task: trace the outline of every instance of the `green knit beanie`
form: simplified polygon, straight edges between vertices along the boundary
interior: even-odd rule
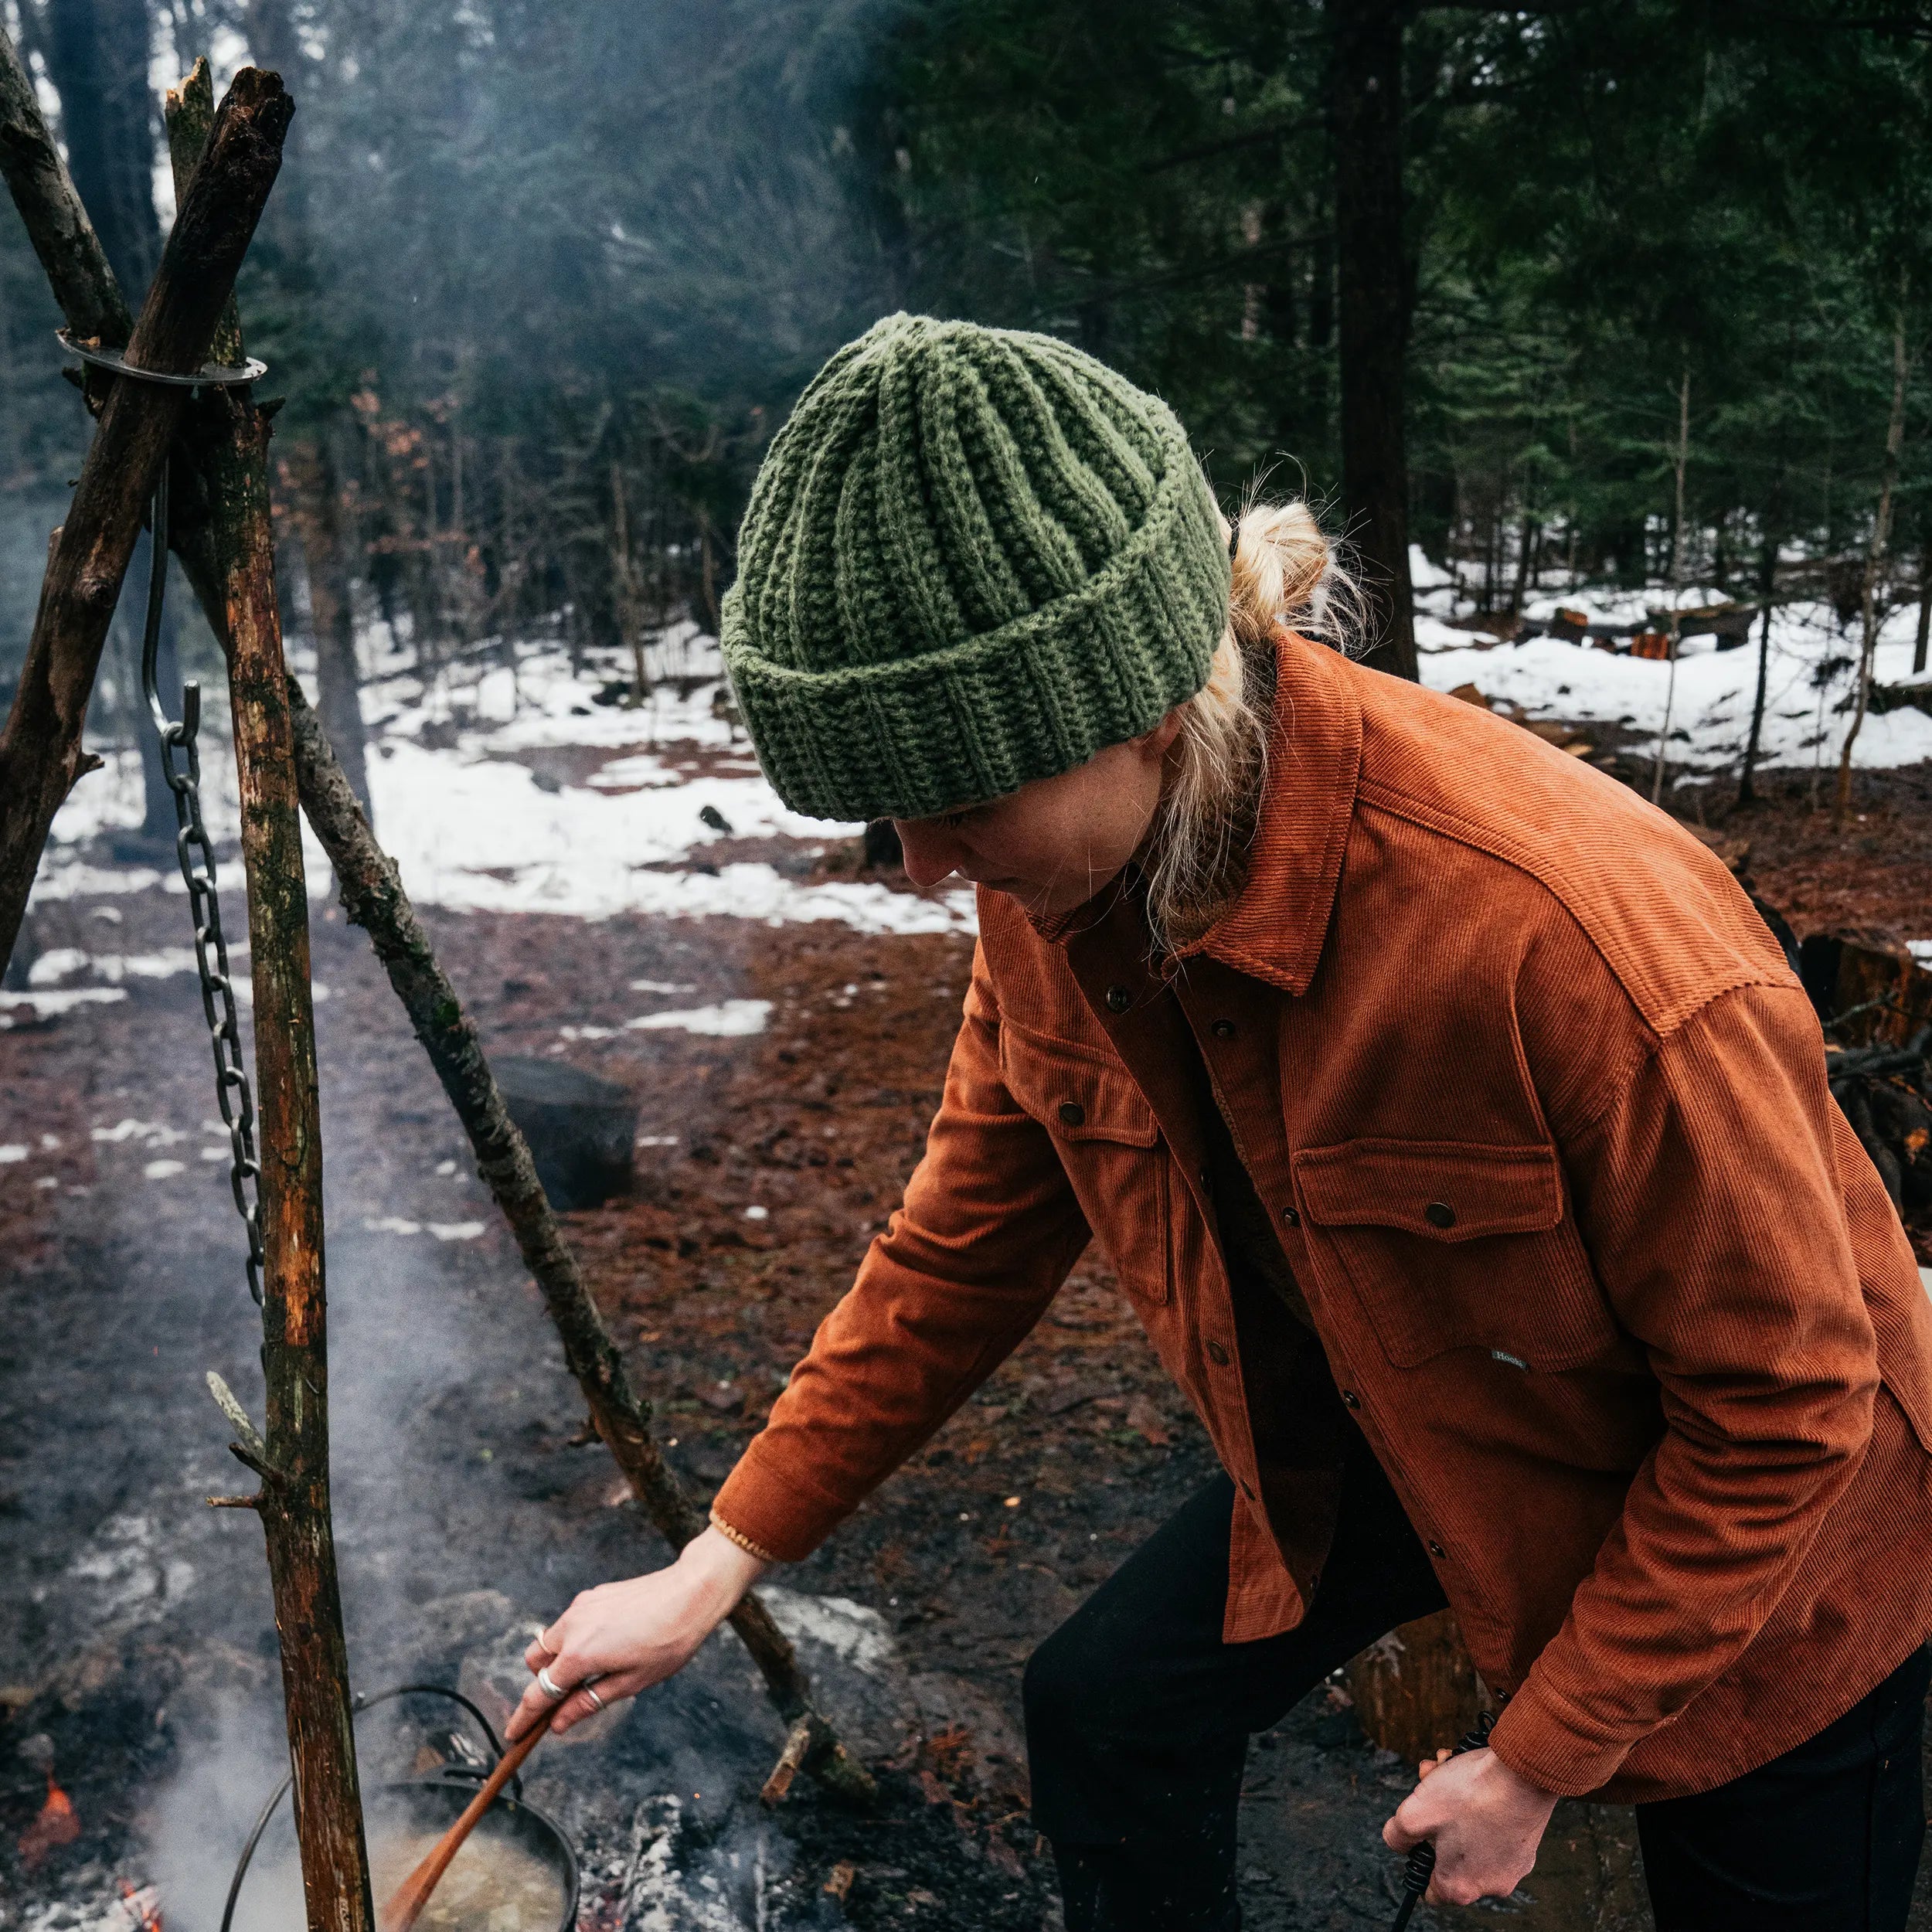
[[[1172,410],[1087,355],[1054,338],[901,314],[885,319],[834,355],[808,388],[760,466],[741,535],[740,576],[723,603],[722,647],[733,689],[768,777],[789,807],[811,816],[843,820],[922,817],[1005,794],[1148,730],[1201,688],[1228,616],[1230,566],[1211,492]]]

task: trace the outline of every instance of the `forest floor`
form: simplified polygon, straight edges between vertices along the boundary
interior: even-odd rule
[[[209,1367],[250,1389],[250,1324],[192,976],[96,966],[126,997],[14,1007],[0,1046],[0,1927],[114,1932],[117,1890],[155,1883],[172,1932],[213,1932],[228,1865],[276,1757],[273,1630],[253,1525],[199,1502],[236,1480],[199,1381]],[[968,930],[862,930],[842,921],[426,909],[426,923],[493,1052],[557,1055],[630,1087],[641,1106],[635,1184],[626,1196],[569,1218],[572,1238],[678,1464],[702,1494],[721,1480],[897,1199],[936,1103],[972,954]],[[878,1816],[856,1819],[803,1796],[778,1815],[774,1849],[791,1903],[770,1923],[1016,1930],[1057,1924],[1051,1864],[1028,1820],[1018,1695],[1026,1655],[1213,1468],[1210,1450],[1101,1264],[1090,1257],[1015,1356],[850,1525],[782,1581],[801,1596],[858,1607],[888,1641],[906,1692]],[[364,938],[318,900],[315,909],[338,1402],[337,1510],[357,1682],[422,1665],[412,1632],[493,1615],[554,1614],[577,1589],[658,1560],[600,1447],[575,1444],[580,1417],[536,1303]],[[1410,1778],[1364,1740],[1342,1692],[1326,1690],[1291,1713],[1251,1757],[1242,1858],[1249,1923],[1267,1932],[1374,1926],[1393,1916],[1396,1868],[1375,1835]],[[1913,940],[1932,932],[1932,764],[1859,774],[1856,815],[1842,833],[1810,808],[1807,774],[1773,774],[1751,811],[1727,811],[1713,786],[1677,794],[1679,808],[1722,840],[1749,837],[1748,875],[1799,930],[1885,925]],[[1564,1808],[1539,1872],[1504,1914],[1526,1929],[1647,1927],[1628,1813]],[[80,888],[36,911],[40,953],[163,960],[187,937],[179,893]],[[766,866],[798,890],[859,885],[852,842],[723,838],[705,851],[706,877]],[[667,1696],[638,1706],[638,1733],[740,1722]],[[79,1828],[33,1857],[49,1755]],[[585,1923],[625,1932],[627,1894],[592,1885]],[[757,1913],[628,1924],[764,1925]],[[1435,1923],[1471,1927],[1495,1915],[1442,1913]]]

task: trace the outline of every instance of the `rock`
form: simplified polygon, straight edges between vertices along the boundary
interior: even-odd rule
[[[416,1607],[410,1614],[410,1634],[413,1646],[427,1655],[461,1656],[483,1644],[507,1628],[517,1616],[517,1607],[510,1597],[497,1589],[480,1589],[434,1599]]]
[[[639,1109],[629,1090],[614,1082],[558,1061],[507,1055],[492,1063],[512,1119],[529,1142],[540,1181],[553,1206],[561,1210],[597,1206],[628,1184]]]
[[[796,1646],[821,1708],[855,1754],[864,1758],[887,1756],[900,1748],[919,1724],[918,1706],[906,1669],[889,1630],[880,1614],[846,1598],[809,1595],[766,1583],[759,1592],[780,1628]]]
[[[518,1620],[491,1641],[476,1648],[464,1658],[457,1677],[457,1689],[478,1705],[499,1736],[532,1680],[523,1658],[526,1648],[543,1625],[533,1617]],[[608,1739],[630,1713],[627,1702],[617,1702],[581,1723],[546,1746],[546,1750],[597,1744]]]

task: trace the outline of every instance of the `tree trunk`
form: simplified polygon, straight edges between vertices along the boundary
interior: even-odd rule
[[[1455,1743],[1477,1721],[1488,1701],[1452,1612],[1444,1611],[1398,1627],[1348,1664],[1346,1680],[1365,1733],[1377,1747],[1395,1752],[1407,1768]]]
[[[53,815],[77,779],[96,763],[82,749],[86,713],[113,611],[165,454],[183,412],[186,390],[116,376],[109,390],[63,526],[56,535],[25,662],[0,743],[0,953],[10,954]],[[291,106],[275,77],[242,70],[216,117],[208,158],[185,199],[127,350],[133,365],[163,372],[189,374],[202,366],[277,169]]]
[[[1834,828],[1842,828],[1851,804],[1852,757],[1855,744],[1868,709],[1876,651],[1883,615],[1877,606],[1879,587],[1887,555],[1903,439],[1909,364],[1906,340],[1905,289],[1903,275],[1893,334],[1893,382],[1879,499],[1867,554],[1862,589],[1862,640],[1854,709],[1841,750],[1833,813]]]
[[[367,775],[366,733],[362,714],[349,567],[342,520],[341,484],[328,442],[321,436],[305,436],[291,443],[286,467],[298,532],[302,544],[315,641],[318,708],[326,730],[358,801],[373,823]]]
[[[1763,722],[1767,701],[1770,633],[1774,609],[1778,538],[1771,519],[1767,519],[1760,554],[1758,586],[1762,605],[1758,658],[1752,715],[1742,764],[1737,800],[1740,807],[1757,802],[1754,775],[1760,751]]]
[[[159,257],[162,236],[152,193],[154,129],[148,83],[150,22],[146,0],[60,0],[49,9],[45,56],[61,104],[61,123],[73,182],[83,205],[91,212],[105,255],[121,290],[145,291]],[[144,778],[144,834],[172,842],[175,812],[155,736],[144,727],[134,734]],[[164,606],[157,665],[159,689],[171,699],[180,689],[178,626],[173,611]],[[118,616],[138,637],[150,553],[144,536],[127,577],[131,590]]]
[[[374,1916],[362,1822],[331,1515],[321,1145],[307,905],[291,711],[275,585],[267,462],[269,421],[244,389],[213,391],[187,429],[201,474],[214,478],[200,542],[212,573],[200,590],[219,607],[216,631],[227,652],[248,894],[260,1146],[267,1424],[255,1506],[263,1521],[280,1645],[296,1821],[310,1932],[371,1932]],[[206,61],[168,98],[168,128],[179,192],[220,136]],[[223,316],[225,351],[238,356],[242,345],[231,303]]]
[[[61,106],[61,129],[73,185],[90,214],[122,291],[145,292],[160,255],[160,230],[153,197],[155,126],[148,85],[150,23],[146,0],[58,0],[49,9],[45,54]]]
[[[366,930],[471,1141],[480,1175],[505,1216],[546,1305],[594,1423],[640,1505],[674,1549],[680,1549],[705,1528],[705,1519],[660,1453],[651,1429],[651,1406],[636,1393],[541,1185],[526,1139],[512,1120],[474,1026],[423,932],[393,864],[376,842],[333,756],[325,730],[291,682],[297,764],[304,809],[335,867],[346,917]],[[809,1685],[791,1646],[755,1596],[749,1596],[730,1618],[760,1670],[779,1713],[803,1739],[805,1756],[832,1787],[853,1795],[869,1791],[871,1782],[811,1707]]]
[[[1670,578],[1673,594],[1672,614],[1670,625],[1665,708],[1660,730],[1651,792],[1651,803],[1660,804],[1667,764],[1668,738],[1672,722],[1677,672],[1680,620],[1678,611],[1684,579],[1684,537],[1689,425],[1690,372],[1686,366],[1680,384],[1679,437],[1675,461],[1675,497],[1670,556]]]
[[[1932,536],[1922,542],[1920,559],[1920,579],[1917,621],[1912,668],[1914,677],[1923,674],[1927,668],[1928,644],[1932,641]]]
[[[0,177],[4,179],[68,325],[77,339],[116,349],[125,347],[134,321],[96,230],[41,114],[31,78],[3,29],[0,27]]]
[[[1408,556],[1407,480],[1404,421],[1405,367],[1410,288],[1404,243],[1402,141],[1403,26],[1409,9],[1404,0],[1327,0],[1332,46],[1330,109],[1335,153],[1343,505],[1350,539],[1361,560],[1376,622],[1376,642],[1365,660],[1374,667],[1413,679],[1418,677]]]

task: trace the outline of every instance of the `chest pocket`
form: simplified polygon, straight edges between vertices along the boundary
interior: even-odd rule
[[[1165,1152],[1154,1112],[1123,1065],[1065,1042],[1019,1028],[1009,1020],[1002,1024],[999,1047],[1002,1079],[1015,1103],[1049,1132],[1089,1225],[1123,1284],[1139,1298],[1165,1303],[1169,1298],[1171,1279]]]
[[[1570,1368],[1617,1349],[1620,1336],[1573,1223],[1566,1219],[1561,1167],[1554,1148],[1367,1139],[1298,1151],[1292,1163],[1307,1234],[1318,1264],[1325,1259],[1343,1275],[1391,1363],[1410,1368],[1454,1349],[1481,1348],[1532,1371]]]

